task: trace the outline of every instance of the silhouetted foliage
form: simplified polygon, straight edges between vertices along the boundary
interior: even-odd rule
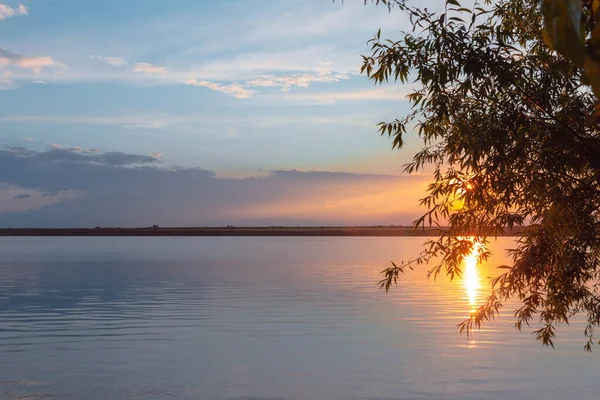
[[[544,40],[550,47],[568,58],[583,70],[585,81],[590,84],[596,96],[600,95],[600,27],[595,26],[600,19],[600,0],[541,0],[541,8],[544,18]],[[595,118],[600,117],[600,108],[597,103]]]
[[[422,203],[428,211],[413,224],[418,227],[429,225],[448,225],[441,237],[427,242],[421,256],[386,269],[381,285],[387,291],[407,266],[431,264],[429,274],[434,277],[443,272],[451,277],[460,276],[462,259],[477,246],[481,262],[490,255],[485,246],[490,238],[516,226],[528,226],[519,235],[515,248],[509,251],[511,263],[493,283],[493,291],[482,306],[458,327],[468,332],[496,316],[506,300],[517,297],[523,305],[515,311],[517,329],[539,320],[541,328],[535,332],[544,345],[552,346],[557,326],[580,312],[587,317],[587,351],[595,343],[594,330],[600,323],[599,275],[600,271],[600,172],[600,135],[598,121],[592,118],[596,99],[585,83],[581,65],[550,49],[544,40],[544,24],[540,2],[536,0],[501,0],[465,8],[456,0],[446,0],[444,13],[439,14],[409,5],[408,1],[372,0],[409,15],[413,28],[396,40],[383,39],[380,30],[370,42],[371,54],[364,57],[362,72],[378,84],[397,82],[413,87],[408,97],[412,107],[408,114],[396,120],[379,124],[379,133],[391,137],[393,148],[402,149],[406,132],[416,130],[425,145],[405,167],[406,172],[414,173],[427,166],[433,168],[433,180]],[[583,37],[589,37],[597,28],[589,0],[590,7],[583,7]]]

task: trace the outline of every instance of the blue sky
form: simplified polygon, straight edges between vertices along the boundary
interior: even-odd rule
[[[323,171],[354,174],[362,183],[364,176],[397,176],[419,145],[419,139],[410,134],[403,152],[390,151],[390,141],[377,135],[375,123],[401,116],[409,110],[405,95],[411,88],[400,85],[375,86],[359,73],[361,54],[368,53],[367,40],[379,29],[393,37],[409,27],[403,14],[358,1],[300,0],[177,1],[129,0],[125,1],[35,0],[16,2],[3,0],[0,6],[0,144],[14,155],[34,157],[72,152],[85,156],[114,153],[153,157],[152,169],[200,169],[212,172],[212,179],[237,180],[273,177],[274,171],[299,170],[308,172]],[[90,201],[90,192],[77,187],[45,188],[18,180],[16,171],[8,171],[3,178],[6,199],[19,200],[22,207],[10,206],[10,213],[46,212],[32,220],[41,225],[52,215],[56,225],[61,223],[47,203],[54,194],[64,193],[51,204]],[[80,193],[76,199],[64,194],[69,190]],[[28,190],[29,199],[14,193]],[[349,216],[335,219],[340,222],[355,220]],[[11,224],[18,224],[15,215],[10,215]],[[16,148],[23,148],[36,153],[24,153]],[[291,215],[280,220],[299,220]],[[202,224],[200,217],[192,222]]]

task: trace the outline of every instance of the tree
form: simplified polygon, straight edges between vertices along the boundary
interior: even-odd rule
[[[398,40],[384,40],[380,30],[370,42],[371,54],[363,57],[362,72],[377,84],[396,82],[414,86],[409,96],[411,112],[393,121],[379,123],[379,132],[392,138],[393,148],[401,149],[406,131],[415,129],[425,145],[405,167],[406,172],[413,173],[427,166],[433,170],[433,181],[421,203],[428,209],[414,224],[417,228],[432,225],[446,226],[439,238],[427,242],[421,255],[385,270],[381,285],[388,291],[404,270],[415,265],[430,264],[429,275],[447,274],[453,277],[461,274],[461,260],[475,248],[481,261],[490,256],[486,246],[489,239],[521,225],[514,250],[508,250],[512,262],[494,282],[492,292],[483,305],[459,325],[460,331],[469,331],[494,318],[508,298],[518,298],[522,304],[514,313],[518,330],[538,319],[537,339],[552,347],[557,327],[577,314],[586,314],[587,351],[595,344],[594,331],[600,323],[600,126],[593,116],[596,99],[586,83],[581,65],[551,49],[544,40],[544,25],[542,8],[537,0],[500,0],[464,9],[457,0],[446,0],[444,12],[438,14],[410,5],[404,0],[373,0],[410,16],[413,28]],[[582,9],[582,37],[590,37],[597,27],[589,0]]]
[[[600,20],[600,0],[542,0],[542,12],[544,16],[544,40],[552,48],[568,58],[584,71],[585,79],[591,86],[596,96],[600,95],[600,26],[596,26],[596,22]],[[596,117],[600,116],[600,111],[597,106]]]

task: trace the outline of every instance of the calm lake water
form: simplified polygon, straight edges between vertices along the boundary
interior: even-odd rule
[[[466,280],[427,282],[424,269],[405,275],[400,286],[388,294],[376,289],[379,272],[390,263],[418,254],[422,238],[2,238],[0,244],[0,399],[312,399],[598,399],[600,391],[600,347],[593,354],[585,353],[581,320],[559,330],[556,350],[541,347],[529,330],[520,333],[513,328],[509,306],[498,320],[468,339],[454,328],[486,294],[488,278],[505,257],[502,249],[511,247],[512,239],[502,239],[494,244],[495,258],[464,275]]]

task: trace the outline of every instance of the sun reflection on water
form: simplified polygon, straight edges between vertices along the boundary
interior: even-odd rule
[[[471,311],[473,311],[477,303],[477,297],[479,286],[479,279],[477,271],[478,257],[479,247],[475,246],[469,255],[464,258],[465,268],[463,278],[464,285],[467,293],[469,304],[471,307]]]

